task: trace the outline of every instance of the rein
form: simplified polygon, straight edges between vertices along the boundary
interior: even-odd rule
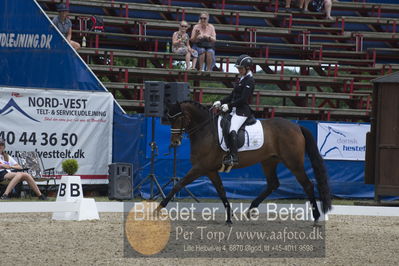
[[[188,119],[189,121],[189,123],[187,125],[191,122],[191,120],[186,117],[186,115],[182,112],[180,112],[172,116],[168,116],[171,118],[176,118],[180,116],[183,116],[183,119],[181,121],[181,126],[179,129],[175,129],[171,128],[171,132],[172,134],[176,134],[185,132],[189,135],[191,135],[199,131],[200,130],[207,124],[211,121],[212,121],[212,123],[213,129],[215,128],[213,123],[215,118],[216,117],[221,113],[219,112],[215,114],[211,114],[211,116],[208,116],[208,118],[192,128],[188,129],[187,131],[185,127],[184,128],[184,123],[185,119]],[[212,134],[214,131],[214,130],[213,131],[212,129]],[[212,109],[211,107],[210,111]]]

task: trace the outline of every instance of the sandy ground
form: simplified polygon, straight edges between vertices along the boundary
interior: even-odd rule
[[[399,257],[399,217],[336,216],[330,216],[330,220],[326,224],[326,258],[293,258],[289,259],[261,258],[241,258],[231,259],[219,258],[215,259],[209,258],[162,259],[158,258],[125,258],[123,250],[123,214],[111,213],[100,213],[100,221],[83,221],[79,222],[51,221],[51,214],[0,214],[0,229],[1,233],[0,246],[0,265],[224,265],[347,265],[397,265]]]

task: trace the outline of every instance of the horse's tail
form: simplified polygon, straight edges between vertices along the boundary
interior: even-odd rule
[[[326,170],[323,159],[320,154],[315,141],[310,131],[304,127],[300,126],[302,133],[305,138],[305,148],[310,160],[316,177],[319,194],[322,204],[322,208],[323,214],[327,212],[332,209],[331,203],[331,199],[330,190],[328,182],[328,178]]]

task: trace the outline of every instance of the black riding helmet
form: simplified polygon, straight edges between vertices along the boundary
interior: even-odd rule
[[[57,6],[57,10],[58,12],[69,11],[69,9],[67,5],[63,3],[61,3]]]
[[[244,67],[248,68],[252,66],[253,64],[253,59],[248,55],[244,54],[239,56],[236,62],[235,67]]]

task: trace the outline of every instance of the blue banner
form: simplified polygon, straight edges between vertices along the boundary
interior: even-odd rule
[[[17,86],[39,88],[89,90],[106,90],[103,86],[72,47],[70,47],[66,40],[59,32],[44,13],[36,1],[16,0],[1,0],[0,6],[0,85],[5,86]]]

